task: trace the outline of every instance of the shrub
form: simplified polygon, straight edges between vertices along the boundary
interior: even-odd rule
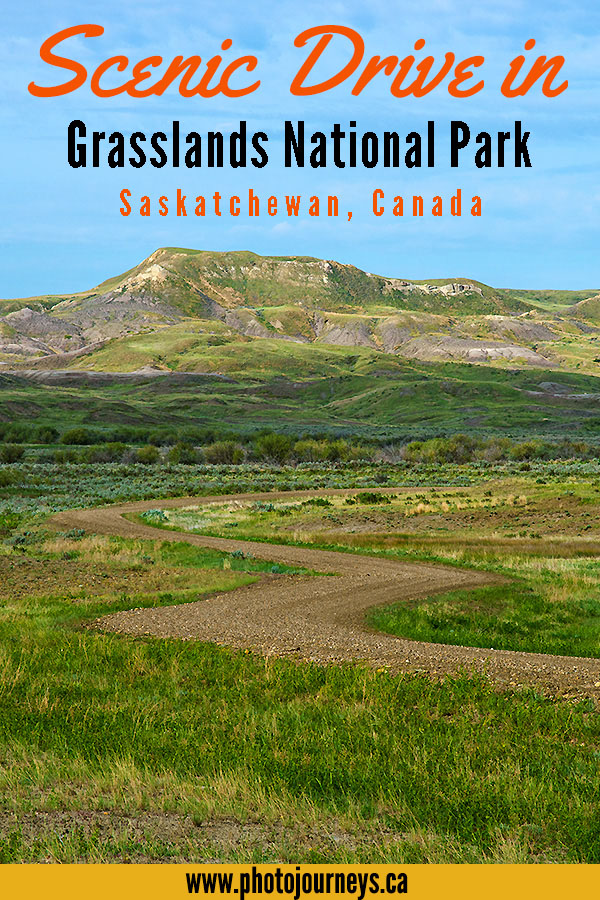
[[[176,464],[192,465],[198,462],[198,452],[191,444],[183,442],[179,442],[169,450],[168,457],[169,462]]]
[[[158,523],[167,522],[168,518],[164,511],[160,509],[151,509],[141,513],[140,518],[151,523]]]
[[[41,426],[36,429],[35,436],[35,443],[44,444],[50,444],[55,442],[58,438],[58,431],[54,428],[50,426]]]
[[[240,444],[234,441],[226,440],[228,441],[218,441],[211,444],[205,448],[204,453],[206,462],[212,464],[238,464],[243,461],[244,455],[243,449]]]
[[[8,443],[23,443],[29,441],[32,435],[33,431],[32,427],[22,423],[12,423],[4,433],[3,440]]]
[[[391,501],[390,497],[386,495],[378,493],[365,491],[356,495],[355,500],[359,503],[367,505],[382,503],[390,503]]]
[[[255,443],[255,451],[258,458],[263,460],[270,461],[281,464],[289,458],[292,446],[292,442],[287,436],[273,433],[260,436]]]
[[[25,451],[23,447],[17,444],[4,444],[0,449],[0,460],[4,463],[14,463],[20,460],[23,456]]]
[[[472,461],[478,458],[482,452],[482,443],[476,439],[464,434],[459,434],[446,438],[435,438],[424,441],[412,441],[403,448],[404,457],[408,462],[417,463],[455,463],[460,464]]]
[[[0,515],[0,535],[4,536],[9,534],[18,527],[21,522],[22,518],[21,514],[9,508],[3,511]]]
[[[525,460],[538,459],[544,457],[544,444],[538,440],[533,439],[514,445],[510,452],[511,458],[515,460]]]
[[[326,453],[325,459],[334,462],[347,459],[349,452],[348,442],[342,439],[331,442],[327,442]]]
[[[492,438],[485,443],[481,456],[485,461],[492,462],[499,461],[507,458],[509,454],[511,446],[511,441],[507,438]]]
[[[76,462],[78,460],[78,456],[77,451],[70,449],[63,450],[61,449],[56,449],[52,455],[54,462],[59,464],[66,463]]]
[[[157,446],[168,446],[175,445],[177,441],[177,437],[174,432],[164,431],[154,431],[149,434],[148,439],[148,443]]]
[[[82,453],[82,460],[92,463],[118,462],[122,460],[127,450],[126,445],[119,442],[112,442],[91,447]]]
[[[319,441],[312,439],[305,439],[297,441],[294,445],[293,450],[294,455],[299,462],[312,462],[321,461],[326,458],[327,446],[327,441]]]
[[[135,454],[135,461],[147,465],[156,464],[160,459],[160,452],[156,446],[150,444],[138,449]]]
[[[94,444],[97,439],[96,435],[88,429],[80,427],[76,427],[64,432],[61,438],[61,443],[68,445],[89,445]]]

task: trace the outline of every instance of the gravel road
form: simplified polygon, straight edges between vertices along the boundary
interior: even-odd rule
[[[197,602],[152,609],[135,609],[105,616],[96,623],[101,629],[125,634],[208,641],[237,648],[251,649],[268,656],[284,656],[321,663],[360,661],[396,672],[423,672],[437,677],[469,670],[484,673],[495,684],[505,689],[532,686],[548,695],[571,698],[593,697],[600,700],[600,660],[416,642],[372,631],[363,622],[369,608],[449,590],[498,583],[498,575],[435,565],[414,564],[356,554],[212,537],[162,530],[124,519],[128,512],[245,500],[251,501],[354,494],[355,490],[328,490],[151,500],[83,510],[70,510],[56,514],[50,522],[58,529],[83,528],[88,532],[155,540],[178,541],[229,552],[240,550],[257,558],[318,571],[325,576],[265,576],[253,585]],[[397,493],[399,489],[380,489],[384,493]]]

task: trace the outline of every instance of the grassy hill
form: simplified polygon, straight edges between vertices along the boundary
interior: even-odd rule
[[[504,369],[452,363],[411,362],[365,349],[296,344],[265,340],[205,348],[200,358],[205,371],[226,372],[227,376],[152,372],[119,380],[112,375],[40,371],[37,380],[18,376],[0,376],[0,423],[35,422],[38,426],[47,425],[62,433],[66,426],[85,426],[101,433],[115,427],[178,431],[205,428],[247,436],[266,428],[291,434],[323,433],[333,436],[356,436],[394,442],[461,432],[482,436],[503,435],[521,440],[532,435],[558,440],[567,437],[594,442],[600,429],[600,377],[561,373],[559,382],[555,371]]]
[[[0,420],[34,415],[50,424],[69,415],[73,422],[138,423],[145,420],[182,427],[184,421],[241,431],[277,426],[280,430],[373,433],[382,439],[462,430],[486,433],[569,435],[592,436],[600,417],[600,297],[594,292],[500,290],[464,277],[420,282],[368,273],[350,265],[308,257],[262,257],[248,251],[224,252],[162,248],[128,271],[111,278],[87,293],[0,302]],[[97,373],[137,373],[136,378],[115,380]],[[192,374],[212,376],[199,382]]]
[[[102,369],[108,359],[98,346],[121,341],[123,345],[109,350],[110,363],[124,370],[175,354],[168,367],[180,368],[186,354],[186,365],[192,364],[187,336],[203,334],[224,342],[277,338],[297,342],[364,347],[410,358],[555,366],[571,360],[573,337],[585,349],[572,367],[586,368],[600,350],[599,301],[594,292],[508,291],[463,278],[424,282],[374,275],[347,264],[307,257],[262,257],[247,251],[223,252],[162,248],[133,268],[109,279],[91,291],[52,298],[48,296],[0,302],[0,362],[48,367],[75,365]],[[149,344],[145,338],[132,343],[130,335],[154,335]],[[152,346],[152,358],[144,357],[143,347]],[[565,343],[564,361],[560,344]]]

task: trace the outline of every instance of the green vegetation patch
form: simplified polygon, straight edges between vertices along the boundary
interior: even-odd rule
[[[422,676],[396,677],[354,666],[324,667],[264,659],[195,642],[128,638],[61,627],[63,608],[59,600],[22,600],[0,611],[0,634],[4,648],[0,689],[0,751],[16,763],[0,775],[0,785],[16,811],[31,808],[33,783],[36,806],[100,809],[171,809],[192,814],[197,820],[228,815],[245,822],[284,818],[289,823],[310,815],[325,822],[341,817],[348,828],[374,821],[397,838],[417,831],[453,843],[456,860],[481,861],[506,854],[538,861],[600,861],[600,833],[595,800],[600,789],[598,763],[599,721],[586,702],[572,707],[545,701],[530,691],[516,696],[497,694],[484,680],[460,677],[437,684]],[[41,859],[44,851],[7,838],[0,845],[0,860]],[[409,861],[427,861],[427,847],[416,841],[404,851]],[[124,848],[104,846],[108,858],[123,858]],[[78,858],[93,858],[94,850],[82,844]],[[346,859],[360,858],[360,854],[346,849]],[[304,847],[301,858],[317,862]],[[161,853],[147,846],[145,851],[154,858]]]
[[[433,597],[396,604],[390,607],[377,609],[370,613],[368,620],[371,626],[385,632],[420,641],[467,646],[596,658],[600,655],[600,597],[589,595],[551,599],[527,584],[518,582],[506,585],[498,585],[471,590],[460,590]]]
[[[434,444],[436,460],[392,463],[304,463],[294,466],[81,463],[37,464],[25,459],[1,466],[0,557],[0,846],[0,862],[164,861],[184,858],[308,862],[600,862],[599,793],[600,718],[592,702],[549,701],[533,691],[501,693],[483,678],[463,676],[437,683],[423,675],[396,676],[357,665],[325,667],[240,653],[207,644],[101,633],[83,626],[113,610],[187,602],[288,570],[238,554],[221,553],[177,542],[126,540],[73,531],[51,536],[43,532],[43,518],[56,508],[152,496],[146,522],[245,537],[337,547],[489,569],[517,579],[511,584],[417,602],[402,611],[445,610],[446,628],[466,631],[455,643],[597,656],[600,584],[598,461],[528,459],[458,464],[445,461],[447,444]],[[351,498],[365,493],[370,502],[346,504],[344,497],[227,500],[199,509],[160,509],[165,495],[324,487],[351,487]],[[212,847],[207,837],[222,823],[241,834]],[[371,503],[376,483],[385,483],[399,493],[388,503]],[[266,829],[264,840],[254,843],[257,824]],[[439,626],[437,640],[452,642]],[[408,635],[436,641],[435,635]]]

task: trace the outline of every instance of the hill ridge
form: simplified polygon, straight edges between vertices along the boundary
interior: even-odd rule
[[[170,369],[190,366],[190,348],[214,348],[213,357],[218,356],[218,348],[235,342],[270,340],[317,345],[324,344],[355,347],[422,360],[455,360],[467,362],[555,367],[563,365],[562,349],[573,336],[584,345],[584,364],[591,367],[600,351],[600,294],[593,292],[508,291],[469,279],[421,281],[369,273],[351,264],[305,256],[263,256],[247,250],[221,251],[160,247],[132,268],[86,292],[0,302],[0,366],[67,367],[75,363],[93,369],[110,363],[131,372],[145,365],[164,365]]]

